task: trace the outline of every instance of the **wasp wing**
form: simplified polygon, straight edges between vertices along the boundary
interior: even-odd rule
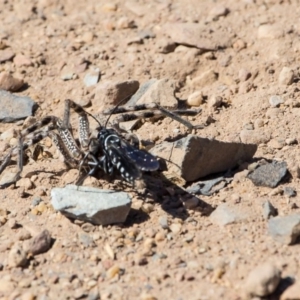
[[[127,157],[134,162],[139,169],[143,171],[154,171],[158,170],[159,167],[159,163],[156,157],[146,151],[138,149],[127,143],[123,140],[121,142],[121,148],[124,152]]]
[[[141,177],[141,172],[140,170],[133,160],[129,159],[128,158],[124,151],[119,145],[115,144],[111,144],[108,148],[107,151],[111,162],[125,180],[129,182],[133,182]]]

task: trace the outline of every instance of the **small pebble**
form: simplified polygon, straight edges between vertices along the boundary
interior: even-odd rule
[[[33,238],[29,245],[28,252],[29,253],[32,255],[36,255],[42,253],[43,253],[49,250],[52,244],[52,240],[50,234],[48,230],[43,230],[42,232]]]
[[[164,229],[168,229],[169,228],[168,221],[167,217],[165,216],[163,216],[159,218],[159,222],[160,226]]]
[[[291,85],[294,81],[294,73],[292,69],[287,67],[284,67],[281,71],[279,75],[279,76],[278,80],[279,84],[284,85]]]
[[[258,266],[250,272],[246,280],[244,288],[247,293],[251,296],[255,296],[264,297],[269,295],[274,292],[278,285],[280,281],[281,277],[281,271],[277,267],[270,263],[265,263]]]
[[[239,70],[239,74],[238,76],[240,80],[241,81],[243,82],[248,80],[251,76],[251,72],[249,70],[245,69],[241,69]]]
[[[172,233],[177,234],[181,231],[182,225],[178,223],[173,223],[170,225],[170,229]]]
[[[32,237],[31,233],[24,228],[23,228],[19,229],[19,230],[17,234],[17,239],[21,241],[27,240],[31,238]]]
[[[112,12],[116,11],[118,7],[117,4],[111,3],[107,3],[102,6],[102,10],[108,12]]]
[[[34,294],[30,291],[27,291],[23,293],[22,294],[20,298],[20,300],[35,300],[36,298]]]
[[[141,210],[146,213],[149,214],[154,211],[154,205],[153,205],[150,203],[146,203],[142,205]]]
[[[165,240],[165,236],[166,237],[164,232],[159,231],[155,236],[155,240],[156,242],[160,242]]]
[[[273,206],[271,202],[267,200],[263,204],[263,215],[264,219],[270,219],[268,218],[273,217],[277,215],[278,213],[277,214],[277,209]]]
[[[153,238],[148,238],[144,240],[143,246],[146,248],[151,248],[155,246],[155,242]]]
[[[149,293],[143,293],[140,297],[141,300],[157,300],[157,298],[151,294]]]
[[[17,54],[14,58],[13,60],[14,64],[18,67],[28,67],[33,65],[32,61],[27,57],[26,56],[21,54]]]
[[[92,232],[94,230],[94,226],[90,223],[85,223],[81,225],[81,229],[86,232]]]
[[[208,101],[208,106],[215,109],[220,107],[222,103],[223,99],[221,96],[220,96],[213,95],[213,97],[212,95]]]
[[[117,21],[117,25],[116,27],[120,29],[126,29],[133,28],[137,27],[134,20],[132,19],[130,19],[126,17],[122,17]]]
[[[12,219],[9,219],[8,224],[9,228],[14,229],[16,229],[18,225],[15,219],[14,218],[10,218]]]
[[[113,260],[115,259],[115,254],[113,250],[109,244],[107,242],[104,246],[104,249],[110,258]]]
[[[295,197],[297,194],[296,190],[294,188],[290,187],[284,187],[283,191],[285,196],[286,196],[290,198],[291,197]]]
[[[201,91],[197,91],[193,93],[188,96],[187,103],[189,106],[193,106],[197,107],[201,105],[203,102],[203,95]]]
[[[31,205],[35,207],[35,206],[39,205],[42,201],[43,200],[39,197],[36,197],[32,200]]]
[[[183,203],[184,207],[189,210],[195,209],[199,204],[200,201],[199,198],[198,198],[194,196],[184,200]]]
[[[27,254],[23,249],[21,245],[17,244],[13,246],[8,255],[8,266],[12,268],[15,267],[24,267],[27,263],[28,262],[27,258]]]
[[[296,138],[287,138],[285,141],[286,144],[289,145],[293,145],[298,144],[298,142]]]
[[[84,85],[87,87],[90,87],[96,85],[98,83],[100,76],[100,69],[95,69],[95,70],[86,74],[83,81],[84,81]]]
[[[15,92],[21,89],[24,85],[24,81],[21,79],[16,78],[9,74],[4,72],[3,72],[1,73],[0,74],[0,89],[7,90],[5,91]]]
[[[254,128],[257,129],[258,129],[264,126],[264,122],[263,119],[256,119],[254,122]]]
[[[233,43],[233,49],[236,49],[234,50],[239,51],[246,48],[247,46],[247,45],[243,40],[239,39]]]
[[[1,63],[12,60],[15,55],[15,53],[9,49],[2,50],[3,48],[4,47],[0,47],[2,48],[0,52],[0,63]],[[1,39],[1,41],[1,46],[3,43]]]
[[[284,103],[283,99],[281,97],[276,95],[272,95],[269,100],[269,102],[272,108],[273,107],[279,107],[280,105],[280,104]]]
[[[118,265],[115,265],[113,266],[106,271],[106,275],[107,279],[112,279],[114,277],[119,275],[120,271],[120,269]]]

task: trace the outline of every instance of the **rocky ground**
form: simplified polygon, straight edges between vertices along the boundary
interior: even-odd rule
[[[97,116],[106,108],[135,93],[139,86],[152,82],[154,87],[144,101],[158,101],[166,107],[191,106],[202,111],[195,117],[185,117],[193,124],[205,124],[204,128],[195,130],[194,135],[215,140],[258,145],[254,159],[248,163],[240,162],[227,186],[211,195],[192,196],[188,204],[179,197],[193,183],[169,174],[164,179],[160,174],[147,175],[149,180],[154,180],[151,193],[143,198],[135,189],[119,180],[88,178],[83,185],[127,191],[132,196],[132,206],[125,224],[98,226],[78,220],[72,221],[52,208],[50,190],[73,182],[77,179],[78,169],[66,169],[50,138],[46,138],[36,147],[26,152],[29,158],[19,182],[1,190],[0,219],[0,299],[144,299],[259,299],[300,299],[299,243],[300,212],[297,192],[300,188],[299,124],[300,108],[299,96],[300,8],[297,1],[250,0],[236,1],[159,1],[70,1],[46,0],[34,1],[0,0],[0,88],[21,96],[29,96],[37,105],[31,118],[17,117],[15,122],[6,123],[5,114],[12,113],[8,101],[1,107],[0,146],[3,156],[17,141],[16,131],[47,115],[63,116],[65,99],[71,99],[83,106],[90,113]],[[177,140],[188,132],[185,126],[169,118],[143,121],[132,130],[145,145]],[[272,180],[287,167],[288,175],[275,187],[257,186],[246,176],[258,166],[275,160],[283,163],[275,170],[266,169]],[[165,185],[166,194],[157,193],[153,186]],[[77,134],[77,116],[72,114],[71,120]],[[98,125],[91,119],[91,128]],[[220,156],[217,150],[211,156]],[[15,168],[13,163],[6,171]]]

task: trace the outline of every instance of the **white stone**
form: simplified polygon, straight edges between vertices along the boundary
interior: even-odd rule
[[[99,225],[105,225],[117,223],[121,223],[125,221],[129,212],[131,205],[131,198],[127,193],[110,190],[105,190],[89,187],[70,185],[68,185],[64,188],[54,188],[51,192],[51,203],[55,210],[59,211],[69,217],[75,219],[79,219]]]

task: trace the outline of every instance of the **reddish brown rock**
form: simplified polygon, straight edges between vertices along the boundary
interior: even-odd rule
[[[0,89],[6,90],[11,92],[15,92],[19,90],[23,87],[24,83],[25,82],[21,79],[15,78],[11,75],[7,73],[3,72],[1,73],[0,74]]]

